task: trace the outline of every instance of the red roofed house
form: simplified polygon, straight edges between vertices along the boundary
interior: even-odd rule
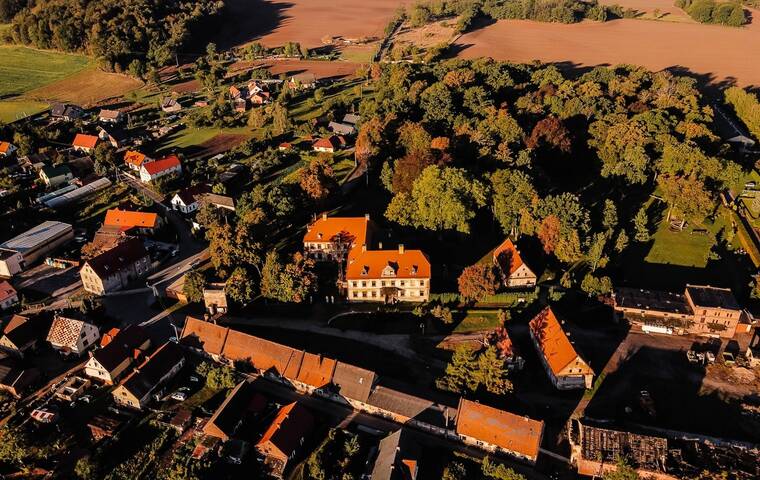
[[[318,152],[322,152],[333,153],[341,147],[341,143],[338,137],[334,136],[332,136],[325,138],[321,138],[315,141],[312,145],[313,150]]]
[[[77,134],[72,142],[72,146],[74,150],[86,153],[92,153],[96,146],[99,140],[99,137],[91,135],[81,134]]]
[[[0,282],[0,311],[10,308],[19,302],[17,291],[13,288],[9,282],[4,280]]]
[[[18,149],[14,145],[8,142],[2,141],[0,141],[0,157],[9,157]]]
[[[137,151],[130,150],[125,153],[124,160],[126,165],[132,170],[139,172],[143,164],[149,163],[154,160],[141,153]]]
[[[129,231],[144,234],[151,234],[161,226],[161,219],[156,213],[131,211],[116,209],[112,209],[107,211],[103,226],[116,227],[121,231],[125,232]]]
[[[180,158],[173,154],[150,163],[145,163],[141,166],[140,173],[141,180],[146,183],[168,175],[178,175],[182,172],[182,168]]]
[[[150,339],[145,331],[139,325],[131,325],[114,333],[110,331],[108,335],[112,335],[109,341],[103,345],[106,335],[101,340],[101,348],[95,351],[85,365],[85,375],[102,381],[110,386],[123,375],[131,365],[139,360],[142,355],[150,346]]]
[[[362,246],[366,246],[370,239],[372,229],[368,214],[363,217],[332,217],[328,218],[327,214],[323,214],[320,219],[315,221],[307,227],[307,232],[304,237],[304,251],[306,256],[315,260],[342,261],[347,259],[351,250],[356,249],[360,250]]]
[[[421,250],[406,250],[402,244],[397,250],[369,250],[363,249],[356,254],[352,253],[347,266],[345,275],[347,290],[347,297],[349,301],[365,301],[388,302],[404,301],[415,302],[424,302],[429,300],[431,272],[431,265],[426,255]]]
[[[529,325],[531,338],[537,350],[546,371],[555,387],[561,390],[592,388],[594,372],[586,362],[577,352],[550,307],[547,307],[530,321]]]
[[[119,405],[139,410],[145,407],[154,397],[159,396],[163,389],[163,385],[176,375],[186,363],[183,351],[178,345],[172,342],[167,342],[160,347],[149,357],[126,377],[120,383],[111,393],[115,402]]]
[[[535,464],[543,436],[544,423],[468,400],[460,399],[456,424],[456,432],[463,441],[492,452],[507,454]]]
[[[314,419],[311,413],[299,403],[295,402],[281,408],[273,421],[255,447],[258,455],[262,458],[264,464],[272,475],[281,479],[290,459],[294,458],[297,451],[302,445],[314,426]]]
[[[537,277],[533,271],[523,262],[519,252],[511,240],[508,237],[504,242],[495,249],[493,253],[493,263],[500,270],[502,282],[506,288],[511,288],[532,287],[536,285]]]

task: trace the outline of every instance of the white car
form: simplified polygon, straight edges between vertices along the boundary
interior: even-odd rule
[[[187,398],[187,394],[183,392],[178,392],[173,393],[170,398],[177,401],[185,401]]]

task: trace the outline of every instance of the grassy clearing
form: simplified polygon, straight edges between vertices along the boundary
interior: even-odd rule
[[[715,242],[715,236],[724,225],[723,215],[719,215],[715,222],[711,223],[707,222],[703,228],[707,231],[703,233],[693,233],[691,229],[696,227],[688,227],[681,231],[671,231],[668,223],[664,218],[659,222],[657,231],[653,236],[654,243],[645,259],[647,263],[677,265],[681,266],[703,268],[707,265],[709,253]]]
[[[48,108],[48,104],[44,102],[25,100],[7,100],[3,101],[0,101],[0,122],[5,123],[9,123],[22,118],[36,114],[43,111]]]
[[[374,44],[363,46],[356,46],[346,47],[341,53],[341,59],[351,62],[362,63],[367,63],[371,62],[378,45],[373,43]]]
[[[166,142],[161,146],[160,150],[176,148],[186,148],[198,146],[210,140],[216,136],[222,134],[238,134],[251,135],[250,129],[242,128],[234,128],[230,129],[210,127],[188,127],[173,134],[168,137]]]
[[[0,46],[0,56],[4,60],[0,65],[0,97],[11,95],[18,95],[63,79],[69,76],[81,71],[90,65],[90,60],[85,56],[36,50],[30,48],[15,46]]]
[[[54,82],[27,92],[26,97],[41,100],[70,102],[86,106],[91,105],[106,99],[122,97],[127,93],[143,86],[142,82],[126,75],[105,72],[93,66]]]
[[[452,333],[468,333],[491,330],[501,326],[498,317],[497,311],[493,310],[481,310],[471,309],[464,312],[464,316],[454,329]],[[455,318],[460,315],[462,314],[455,314]]]

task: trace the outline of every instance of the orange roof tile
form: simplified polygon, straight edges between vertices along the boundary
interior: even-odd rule
[[[8,142],[3,141],[1,142],[0,143],[0,153],[4,154],[7,153],[12,145]]]
[[[464,399],[460,400],[456,426],[457,433],[482,441],[525,456],[535,460],[538,454],[542,438],[544,425],[543,421],[538,421]]]
[[[307,227],[307,231],[304,237],[304,242],[315,243],[322,243],[343,241],[344,242],[350,242],[352,248],[366,245],[370,221],[367,217],[329,217],[323,216]]]
[[[153,175],[158,173],[181,165],[180,159],[175,155],[170,155],[168,156],[150,163],[143,164],[142,168],[144,168],[148,174]]]
[[[134,227],[143,228],[155,228],[157,225],[158,216],[156,213],[131,211],[115,209],[107,210],[106,216],[104,221],[104,225],[122,227],[123,230],[127,230]]]
[[[549,366],[555,375],[559,375],[567,366],[580,357],[571,343],[561,325],[550,307],[547,307],[532,319],[529,324],[531,333],[539,344],[542,352]]]
[[[0,282],[0,301],[6,300],[12,297],[17,294],[16,290],[12,287],[10,283],[4,280]]]
[[[149,158],[145,155],[137,151],[128,150],[125,154],[124,159],[125,163],[139,167]]]
[[[419,250],[406,250],[402,253],[397,250],[370,250],[353,252],[353,259],[350,259],[346,272],[346,279],[375,279],[384,277],[391,278],[429,278],[431,274],[430,262],[425,254]]]
[[[202,349],[206,352],[213,355],[220,355],[224,346],[228,331],[228,329],[224,327],[188,316],[181,334],[182,343],[197,348]]]
[[[300,444],[300,439],[306,436],[310,432],[313,427],[314,421],[313,417],[308,410],[297,402],[294,402],[281,408],[273,421],[257,444],[257,448],[267,447],[271,446],[281,457],[288,458],[297,449]]]
[[[523,261],[517,249],[511,240],[508,238],[493,251],[493,258],[494,264],[498,265],[507,276],[508,276],[515,272],[519,267],[523,265]],[[507,261],[509,261],[509,265],[505,265]]]
[[[94,148],[99,140],[97,136],[88,135],[84,134],[77,134],[72,144],[74,147],[87,148]]]
[[[222,351],[223,356],[230,360],[249,360],[256,369],[266,371],[273,369],[282,376],[287,376],[286,371],[293,379],[300,366],[300,360],[304,353],[295,349],[234,330],[230,330]]]
[[[330,383],[332,379],[336,364],[335,360],[306,352],[303,356],[301,367],[296,380],[312,386],[318,388],[324,387]]]

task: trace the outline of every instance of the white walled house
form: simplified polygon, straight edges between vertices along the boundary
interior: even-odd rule
[[[202,195],[210,192],[211,190],[206,184],[199,184],[182,190],[174,195],[170,201],[172,208],[186,214],[194,212],[199,208]]]
[[[180,159],[175,155],[168,155],[170,156],[147,163],[143,163],[140,169],[140,178],[142,182],[147,183],[169,175],[177,175],[181,174],[182,170]]]
[[[47,340],[54,349],[68,355],[74,355],[79,356],[94,345],[100,337],[99,329],[94,325],[83,321],[60,316],[56,316],[48,334]]]

